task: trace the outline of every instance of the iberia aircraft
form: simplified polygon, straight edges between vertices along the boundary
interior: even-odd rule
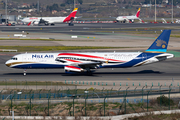
[[[65,17],[27,17],[22,20],[22,22],[29,24],[28,25],[28,26],[32,24],[38,24],[38,25],[42,23],[46,24],[44,25],[50,25],[48,24],[53,25],[56,23],[63,23],[74,20],[75,17],[77,12],[78,8],[75,8],[70,14],[69,16]],[[71,21],[69,24],[71,27],[73,25]]]
[[[116,19],[117,22],[121,22],[125,23],[127,20],[129,23],[133,23],[135,18],[136,19],[137,19],[144,23],[144,21],[139,18],[140,14],[140,9],[142,8],[139,8],[136,14],[137,15],[127,16],[118,16]]]
[[[175,57],[173,56],[175,55],[166,52],[168,44],[171,31],[172,30],[164,30],[161,34],[147,50],[143,52],[105,52],[93,53],[95,52],[89,53],[29,53],[19,54],[14,56],[4,64],[9,67],[14,68],[25,69],[24,73],[25,71],[26,73],[26,69],[47,69],[62,68],[64,69],[66,73],[81,73],[85,72],[89,74],[91,74],[92,70],[95,71],[92,69],[107,68],[118,68],[135,67],[164,60]]]

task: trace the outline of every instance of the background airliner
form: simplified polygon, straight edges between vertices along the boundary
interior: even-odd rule
[[[118,16],[116,19],[117,22],[121,22],[126,23],[126,21],[131,22],[129,23],[133,23],[135,18],[136,19],[137,19],[144,23],[144,21],[139,18],[140,14],[140,9],[142,8],[139,8],[136,14],[137,15],[127,16]]]
[[[42,23],[45,25],[50,25],[48,24],[53,25],[55,25],[55,23],[64,23],[65,22],[74,20],[75,17],[77,12],[78,8],[75,8],[70,14],[69,16],[65,17],[27,17],[22,20],[22,22],[29,24],[28,25],[28,26],[32,24],[37,24],[38,25]],[[72,26],[73,26],[72,22],[70,22],[69,25]]]
[[[172,30],[164,30],[161,34],[147,50],[143,52],[114,52],[86,53],[31,53],[19,54],[14,56],[9,60],[5,63],[8,67],[15,68],[25,69],[24,73],[25,71],[26,73],[26,69],[47,69],[62,68],[64,69],[66,73],[79,73],[86,72],[91,75],[91,70],[101,68],[119,68],[134,67],[143,65],[160,61],[165,60],[174,56],[173,54],[167,53],[166,52],[168,44],[171,31]]]

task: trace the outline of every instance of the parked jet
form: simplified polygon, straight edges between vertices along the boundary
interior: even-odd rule
[[[164,19],[164,18],[161,18],[162,22],[160,23],[172,23],[167,21]]]
[[[139,8],[136,14],[137,15],[127,16],[118,16],[116,19],[117,22],[121,22],[126,23],[127,22],[134,23],[134,20],[137,19],[144,23],[144,21],[139,18],[140,14],[140,9],[142,8]]]
[[[178,19],[176,19],[175,23],[180,23],[180,20]]]
[[[9,67],[14,68],[25,69],[24,74],[26,74],[26,69],[47,69],[62,68],[64,69],[66,73],[81,73],[86,72],[90,75],[93,69],[106,68],[118,68],[135,67],[143,65],[160,61],[168,59],[173,57],[174,55],[166,52],[168,45],[171,30],[164,30],[161,34],[147,50],[143,52],[105,52],[93,53],[95,52],[89,53],[29,53],[19,54],[14,56],[4,64]]]
[[[36,24],[38,25],[43,23],[45,25],[50,25],[48,24],[52,25],[55,25],[55,23],[64,23],[70,21],[71,21],[69,24],[69,26],[73,26],[72,20],[73,21],[76,15],[78,8],[75,8],[70,14],[69,16],[65,17],[27,17],[22,20],[22,22],[27,23],[28,25],[28,26],[32,24]]]

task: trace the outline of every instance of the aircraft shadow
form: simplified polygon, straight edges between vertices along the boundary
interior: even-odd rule
[[[54,75],[69,76],[94,76],[105,75],[109,74],[107,75],[128,75],[128,74],[130,75],[135,74],[133,75],[138,74],[136,75],[140,74],[138,75],[149,74],[163,74],[163,72],[150,70],[141,70],[143,71],[131,72],[113,72],[115,71],[107,72],[95,72],[91,74],[83,73],[72,74],[68,74],[63,72],[49,73],[45,72],[47,73],[37,73],[39,72],[34,73],[30,72],[32,73],[27,73],[27,75],[44,75],[42,76]],[[2,74],[5,75],[23,75],[23,73],[4,73],[6,74]]]

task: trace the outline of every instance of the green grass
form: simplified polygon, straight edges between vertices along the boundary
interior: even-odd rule
[[[180,38],[180,35],[170,35],[170,37],[173,37]]]
[[[180,57],[180,52],[174,51],[166,51],[169,53],[174,54],[175,57]]]
[[[53,51],[68,50],[76,50],[91,49],[109,49],[124,48],[128,48],[126,47],[102,47],[86,46],[0,46],[0,49],[15,49],[19,51],[17,52],[23,52],[38,51]]]
[[[0,38],[0,40],[36,40],[40,41],[38,40],[42,41],[40,40],[45,41],[64,41],[59,39],[58,40],[52,39],[34,39],[26,38],[28,39],[24,38]]]

